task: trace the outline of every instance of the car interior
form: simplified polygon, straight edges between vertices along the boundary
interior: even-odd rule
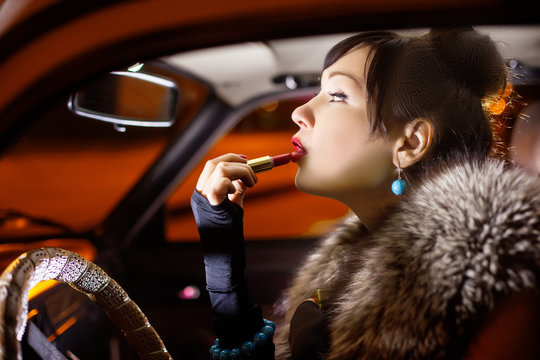
[[[189,201],[206,160],[231,152],[244,154],[249,158],[293,152],[290,138],[297,128],[290,118],[292,110],[310,99],[317,90],[324,56],[333,45],[352,34],[348,32],[273,38],[259,41],[223,44],[149,58],[133,58],[121,68],[108,69],[59,95],[38,113],[34,113],[32,122],[0,156],[0,261],[3,270],[19,255],[32,249],[54,247],[67,249],[98,265],[119,283],[145,314],[162,339],[172,357],[180,359],[208,359],[208,347],[213,341],[212,316],[206,291],[203,257]],[[259,175],[259,186],[249,192],[245,201],[244,233],[246,238],[247,280],[252,299],[270,315],[297,267],[321,238],[349,213],[341,203],[300,193],[293,184],[297,166],[292,163]],[[540,27],[536,25],[482,25],[474,27],[495,39],[508,66],[514,92],[506,97],[494,124],[498,134],[507,147],[501,155],[532,172],[540,173]],[[28,322],[61,352],[73,359],[136,359],[138,354],[97,304],[67,285],[49,279],[33,287],[29,295]],[[24,359],[42,359],[28,339],[29,329],[22,341]],[[408,27],[391,30],[406,34],[422,34],[429,29]]]

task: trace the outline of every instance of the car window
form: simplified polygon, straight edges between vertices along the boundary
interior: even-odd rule
[[[180,132],[199,109],[204,101],[207,90],[204,86],[158,63],[149,63],[142,69],[153,73],[158,72],[163,76],[174,79],[179,88],[180,102],[176,123],[170,128],[130,127],[120,128],[108,123],[78,116],[67,110],[67,97],[61,98],[42,113],[32,126],[16,144],[0,158],[0,240],[12,241],[20,237],[43,236],[86,231],[98,225],[129,190],[160,153],[171,136]]]

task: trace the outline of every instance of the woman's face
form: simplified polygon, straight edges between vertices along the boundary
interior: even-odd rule
[[[300,128],[295,136],[306,151],[306,156],[299,161],[299,170],[296,177],[296,186],[304,192],[333,198],[347,203],[346,199],[351,196],[373,194],[388,187],[395,173],[395,169],[392,163],[392,145],[388,139],[378,131],[371,136],[367,113],[365,66],[370,47],[364,46],[351,51],[322,72],[320,93],[307,103],[297,108],[292,115],[292,119]]]

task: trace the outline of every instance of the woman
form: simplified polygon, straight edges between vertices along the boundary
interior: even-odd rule
[[[300,127],[292,142],[303,157],[298,162],[296,185],[301,191],[342,201],[354,213],[310,255],[280,304],[275,342],[276,359],[398,359],[473,358],[486,355],[484,348],[513,351],[512,345],[531,351],[527,356],[535,356],[535,334],[528,330],[519,337],[520,342],[483,345],[492,332],[490,322],[504,309],[522,306],[537,313],[526,314],[537,319],[540,259],[540,180],[488,157],[494,140],[481,101],[505,88],[505,65],[491,39],[470,29],[432,30],[425,36],[409,38],[386,32],[373,32],[356,35],[337,44],[327,55],[321,79],[321,90],[312,100],[293,111],[292,120]],[[219,340],[210,351],[215,358],[274,358],[273,325],[262,319],[260,308],[251,304],[245,287],[242,221],[242,204],[245,191],[257,183],[257,177],[242,155],[228,154],[207,162],[191,201],[203,244],[208,286]]]

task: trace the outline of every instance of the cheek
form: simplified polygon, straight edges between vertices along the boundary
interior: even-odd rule
[[[352,151],[350,162],[344,168],[344,174],[350,178],[350,183],[362,188],[368,189],[372,189],[382,185],[388,181],[389,176],[392,171],[392,153],[390,148],[384,141],[371,141],[360,145]]]
[[[391,155],[390,147],[385,140],[371,138],[363,131],[351,128],[356,131],[339,132],[327,132],[325,140],[318,142],[318,146],[311,152],[306,162],[301,164],[296,180],[297,185],[299,189],[314,194],[330,196],[334,194],[353,191],[371,190],[386,183],[392,170]]]

